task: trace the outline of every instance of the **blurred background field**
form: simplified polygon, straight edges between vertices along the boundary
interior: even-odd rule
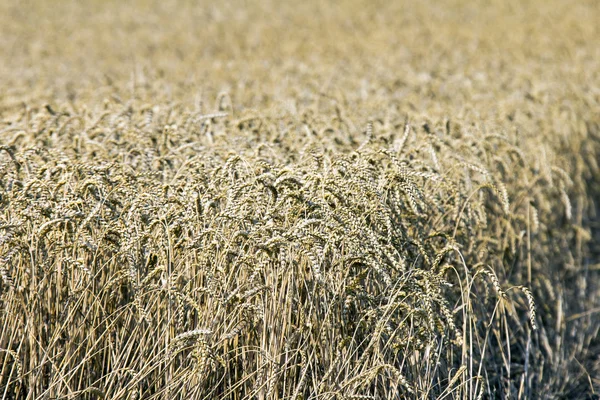
[[[0,392],[4,398],[268,398],[279,399],[424,398],[596,398],[600,390],[600,220],[600,3],[596,1],[354,1],[325,2],[225,1],[8,1],[0,2]]]

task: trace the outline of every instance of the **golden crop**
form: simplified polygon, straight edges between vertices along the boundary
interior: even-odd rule
[[[596,1],[445,1],[397,2],[348,0],[337,2],[195,2],[180,0],[9,2],[0,5],[0,394],[5,399],[378,399],[589,398],[600,391],[600,288],[599,284],[600,112],[600,7]]]

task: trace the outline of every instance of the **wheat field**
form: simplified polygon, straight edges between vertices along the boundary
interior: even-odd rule
[[[6,1],[0,2],[0,392],[2,399],[597,399],[600,392],[600,9],[598,1],[493,0],[292,2],[227,0],[217,2],[174,0]]]

